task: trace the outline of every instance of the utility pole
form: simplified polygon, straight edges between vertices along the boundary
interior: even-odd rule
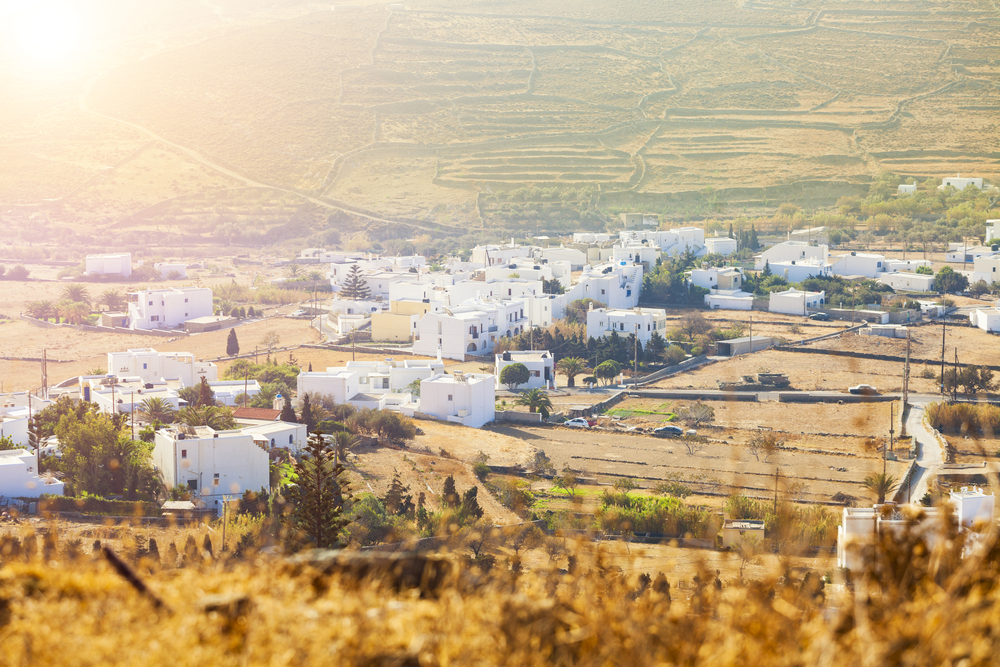
[[[751,353],[753,352],[752,347],[752,325],[753,321],[752,319],[752,315],[750,316],[749,325],[749,352]]]
[[[906,407],[908,402],[908,388],[910,373],[910,350],[911,342],[910,333],[908,329],[907,334],[907,345],[904,365],[903,384],[903,404],[902,408],[905,414]],[[901,423],[901,437],[906,436],[906,425],[904,419]]]
[[[48,397],[47,370],[47,349],[43,349],[43,353],[41,365],[42,381],[42,398],[47,399]]]
[[[634,376],[637,375],[638,359],[638,335],[640,328],[640,324],[636,324],[634,336],[634,368],[633,370]]]
[[[894,451],[894,402],[890,402],[890,427],[889,431],[890,435],[890,451]]]
[[[957,391],[959,379],[958,362],[958,352],[956,346],[954,353],[954,374],[953,397],[953,401],[957,401]]]
[[[131,438],[134,442],[135,439],[134,422],[135,407],[134,402],[134,393],[135,395],[134,388],[131,392],[131,396],[130,400],[131,404],[130,419],[131,425]]]
[[[776,465],[775,474],[774,501],[774,512],[777,517],[778,486],[779,469]]]
[[[945,380],[944,376],[945,362],[945,352],[946,330],[947,320],[942,319],[942,341],[941,364],[940,393],[943,395],[945,391]]]

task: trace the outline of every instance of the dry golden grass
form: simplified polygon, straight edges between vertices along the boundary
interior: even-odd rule
[[[995,530],[983,551],[961,561],[961,540],[939,539],[928,549],[917,533],[894,536],[877,545],[868,570],[856,573],[853,589],[822,585],[828,566],[792,558],[768,558],[740,573],[738,559],[721,560],[716,553],[674,550],[662,562],[648,558],[637,544],[625,555],[620,546],[568,544],[576,560],[572,574],[558,571],[566,557],[547,564],[533,552],[526,572],[514,576],[500,563],[489,578],[458,566],[439,588],[423,596],[414,590],[392,590],[385,582],[362,580],[260,557],[241,562],[225,560],[150,573],[148,562],[138,567],[148,586],[170,609],[157,609],[100,560],[70,560],[55,554],[48,562],[12,563],[0,570],[0,636],[6,665],[243,665],[247,664],[440,665],[444,664],[533,665],[675,664],[680,665],[843,665],[898,664],[927,665],[992,664],[999,645],[996,628],[1000,613]],[[671,595],[641,584],[638,573],[667,575]],[[232,611],[205,609],[218,595],[244,602]],[[620,572],[615,562],[628,559],[634,564]]]

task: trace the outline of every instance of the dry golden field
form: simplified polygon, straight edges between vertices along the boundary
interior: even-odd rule
[[[0,113],[0,201],[0,231],[18,233],[38,218],[93,232],[124,221],[206,237],[222,216],[263,234],[307,208],[316,232],[331,214],[342,229],[363,229],[365,220],[338,208],[344,202],[379,215],[406,215],[457,230],[481,221],[472,198],[480,193],[538,185],[564,190],[595,187],[613,204],[625,193],[663,204],[713,187],[729,203],[764,201],[773,196],[807,196],[827,203],[862,188],[882,169],[918,176],[960,172],[996,177],[998,144],[996,87],[999,19],[989,1],[901,3],[759,3],[730,0],[628,3],[423,0],[404,9],[371,3],[319,7],[305,2],[187,4],[140,11],[115,1],[102,8],[110,28],[92,57],[57,84],[24,69],[0,73],[11,104]],[[251,202],[230,195],[246,186],[259,189]]]

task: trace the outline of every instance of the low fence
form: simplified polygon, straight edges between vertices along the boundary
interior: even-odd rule
[[[542,413],[521,412],[508,410],[506,411],[496,411],[495,416],[495,420],[501,422],[542,423]]]
[[[655,372],[641,378],[630,378],[625,380],[622,384],[629,385],[642,386],[690,369],[691,368],[714,362],[709,360],[707,355],[702,354],[688,359],[673,366],[668,367]]]
[[[188,336],[186,332],[178,330],[154,330],[132,329],[117,327],[107,327],[94,325],[54,323],[34,318],[20,313],[19,319],[43,328],[65,328],[98,333],[117,333],[165,337]]]
[[[831,350],[799,347],[792,345],[780,345],[773,348],[780,351],[784,351],[808,354],[815,354],[864,359],[895,362],[901,363],[905,362],[905,357],[839,350]],[[940,359],[927,359],[911,357],[910,364],[927,364],[940,365]],[[1000,366],[994,365],[983,365],[984,367],[994,371],[1000,371]]]

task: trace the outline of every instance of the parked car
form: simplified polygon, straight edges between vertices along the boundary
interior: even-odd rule
[[[576,427],[589,428],[590,424],[586,418],[578,417],[568,420],[562,424],[565,426],[572,427]]]
[[[829,321],[830,317],[827,313],[820,312],[809,315],[809,320],[820,321]]]
[[[300,309],[289,313],[289,317],[302,317],[308,315],[307,311]]]
[[[865,384],[860,384],[853,387],[849,387],[849,391],[851,394],[862,395],[877,395],[878,393],[877,389],[871,385]]]
[[[684,434],[684,430],[680,427],[672,425],[668,425],[657,428],[653,430],[653,435],[657,437],[678,437]]]

